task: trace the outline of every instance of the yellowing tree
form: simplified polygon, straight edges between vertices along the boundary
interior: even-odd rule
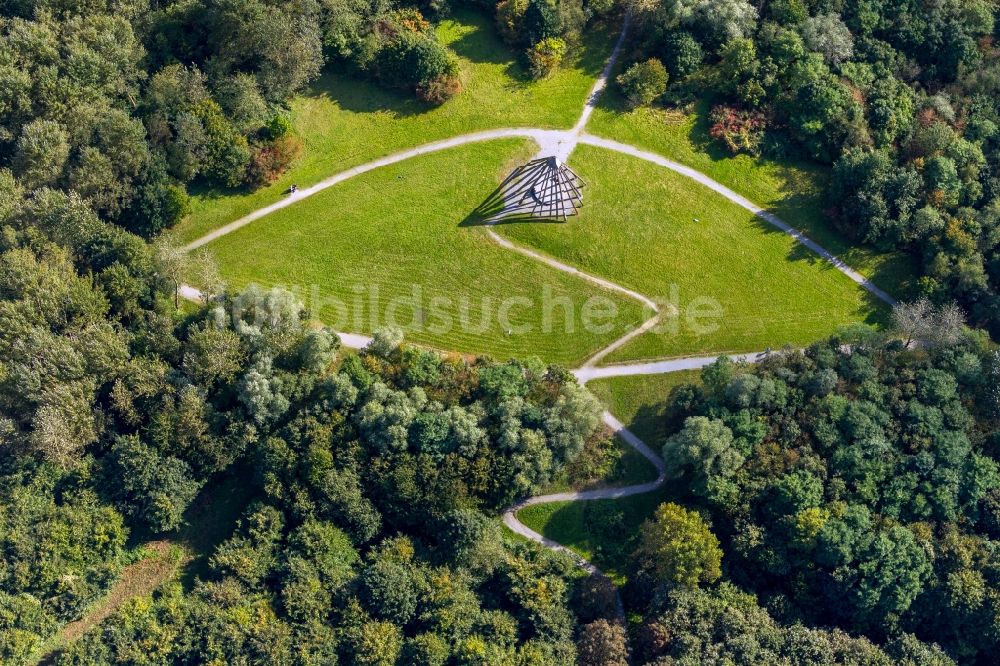
[[[696,587],[699,582],[711,583],[721,576],[722,551],[718,540],[701,517],[696,513],[673,503],[664,503],[658,507],[652,520],[646,520],[641,529],[641,538],[637,553],[638,560],[658,577],[684,587]]]

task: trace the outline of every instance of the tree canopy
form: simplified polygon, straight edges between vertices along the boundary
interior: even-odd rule
[[[649,656],[712,661],[721,649],[735,663],[907,663],[983,663],[996,649],[997,612],[996,585],[997,498],[1000,494],[997,429],[1000,407],[992,383],[1000,358],[984,336],[961,331],[946,343],[909,350],[895,338],[858,330],[814,345],[803,352],[776,353],[755,367],[739,366],[724,358],[704,370],[701,384],[676,388],[665,406],[671,434],[664,445],[664,456],[685,492],[677,500],[699,509],[705,517],[675,504],[664,504],[643,530],[628,591],[633,604],[648,607],[644,638]],[[900,312],[900,318],[925,324],[943,315],[926,305]],[[737,657],[730,640],[755,646]],[[808,659],[801,650],[807,642],[818,646]],[[693,623],[692,617],[704,618],[719,629]],[[706,585],[720,576],[726,582],[717,587]],[[833,627],[832,633],[804,627]],[[736,625],[731,612],[743,615]]]
[[[851,239],[883,251],[902,250],[912,255],[921,273],[917,295],[942,303],[957,300],[975,323],[1000,336],[1000,235],[998,231],[1000,152],[1000,58],[994,44],[997,31],[997,6],[993,0],[935,2],[874,0],[835,2],[803,0],[767,0],[751,3],[740,0],[635,0],[629,3],[636,18],[635,59],[660,58],[670,75],[670,87],[658,97],[663,103],[684,107],[690,100],[706,100],[711,106],[709,134],[732,152],[762,155],[778,160],[807,159],[833,166],[833,179],[824,189],[826,214]],[[623,92],[633,98],[631,79],[622,81]]]

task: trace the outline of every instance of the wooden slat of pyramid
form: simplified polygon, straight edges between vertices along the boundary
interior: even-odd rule
[[[586,183],[566,165],[561,163],[554,157],[545,157],[528,162],[514,170],[505,180],[491,198],[503,202],[503,209],[488,218],[493,221],[522,216],[538,219],[554,219],[566,221],[569,216],[576,215],[583,202],[582,189]]]

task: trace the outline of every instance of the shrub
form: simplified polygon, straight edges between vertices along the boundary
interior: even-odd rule
[[[191,212],[190,199],[184,187],[164,178],[145,183],[139,188],[133,201],[120,220],[121,224],[134,233],[151,238],[164,229],[172,227]]]
[[[393,12],[391,19],[393,23],[403,30],[419,34],[425,34],[429,32],[431,28],[430,23],[425,19],[420,11],[414,8],[405,8]]]
[[[710,128],[709,132],[712,137],[725,143],[728,149],[734,154],[745,152],[755,156],[759,155],[766,125],[764,115],[758,112],[740,110],[726,106],[716,106],[710,113]]]
[[[217,103],[212,100],[204,100],[195,107],[194,113],[200,119],[205,139],[206,160],[201,173],[214,183],[236,188],[245,181],[248,166],[252,158],[252,152],[245,136],[236,131]]]
[[[649,105],[666,91],[668,76],[666,70],[661,62],[654,57],[644,62],[636,63],[629,67],[617,80],[627,98],[629,104],[632,108]]]
[[[454,75],[443,75],[427,81],[417,84],[416,93],[419,99],[432,104],[439,105],[443,103],[462,90],[460,79]]]
[[[536,79],[544,78],[560,65],[565,55],[567,48],[565,41],[557,37],[551,37],[542,40],[529,49],[527,56],[530,64],[531,76]]]
[[[602,619],[581,627],[580,635],[577,642],[579,665],[584,666],[627,666],[629,662],[627,641],[624,627],[618,623],[612,623]]]
[[[387,85],[407,89],[414,89],[421,84],[428,84],[433,80],[448,76],[456,76],[458,72],[457,62],[453,55],[443,46],[430,38],[410,32],[403,32],[395,40],[382,49],[378,56],[378,76]]]
[[[289,133],[293,127],[290,119],[286,114],[277,113],[269,121],[266,128],[268,138],[272,139],[276,139]]]
[[[575,487],[595,482],[611,474],[622,457],[622,450],[614,444],[614,440],[608,437],[603,432],[599,432],[594,436],[589,438],[580,454],[566,465],[565,470],[566,476],[570,483]]]
[[[521,41],[521,25],[528,6],[528,0],[501,0],[496,7],[496,22],[498,31],[505,42],[512,45],[518,45]]]
[[[686,78],[697,70],[702,63],[704,58],[703,49],[690,33],[685,31],[671,31],[663,38],[662,46],[659,50],[662,56],[663,63],[671,80],[678,81]]]
[[[303,146],[301,139],[292,135],[283,135],[267,144],[255,148],[252,160],[247,170],[247,183],[253,187],[258,187],[272,183],[277,179],[302,152]]]
[[[137,189],[134,197],[118,222],[126,229],[150,239],[166,228],[170,228],[191,212],[190,201],[185,188],[167,176],[165,159],[157,156],[148,167],[145,180]]]

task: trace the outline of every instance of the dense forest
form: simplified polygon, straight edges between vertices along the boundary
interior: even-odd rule
[[[681,105],[696,99],[710,102],[710,134],[730,150],[778,159],[803,158],[834,167],[826,202],[828,216],[848,237],[881,250],[906,249],[920,264],[919,294],[940,302],[958,300],[976,324],[988,326],[995,336],[1000,334],[1000,50],[996,47],[998,4],[987,0],[631,0],[636,26],[633,65],[618,79],[632,104]]]
[[[907,350],[901,341],[858,329],[800,352],[776,353],[751,369],[723,359],[703,370],[700,384],[677,387],[666,402],[666,417],[673,431],[662,452],[683,492],[678,499],[688,508],[666,503],[645,527],[637,545],[628,595],[635,607],[647,608],[637,635],[637,656],[653,663],[993,663],[998,646],[1000,622],[1000,356],[982,336],[971,335],[931,349]]]
[[[605,441],[595,400],[564,371],[541,364],[441,358],[437,353],[401,347],[399,336],[386,331],[361,355],[338,355],[340,341],[329,330],[309,324],[308,313],[285,292],[249,290],[184,316],[175,315],[167,260],[137,237],[101,220],[74,196],[48,189],[27,197],[7,174],[0,188],[0,412],[2,509],[0,513],[0,655],[4,663],[23,663],[60,624],[73,619],[104,591],[133,553],[128,533],[157,534],[177,529],[196,495],[221,474],[241,474],[255,492],[237,533],[212,554],[209,575],[187,596],[170,587],[150,606],[138,603],[61,656],[60,663],[330,663],[339,655],[360,664],[393,663],[405,651],[409,663],[434,663],[467,654],[470,659],[517,658],[523,663],[574,663],[576,615],[578,581],[568,575],[572,565],[529,547],[506,544],[490,514],[547,483],[570,461]]]

